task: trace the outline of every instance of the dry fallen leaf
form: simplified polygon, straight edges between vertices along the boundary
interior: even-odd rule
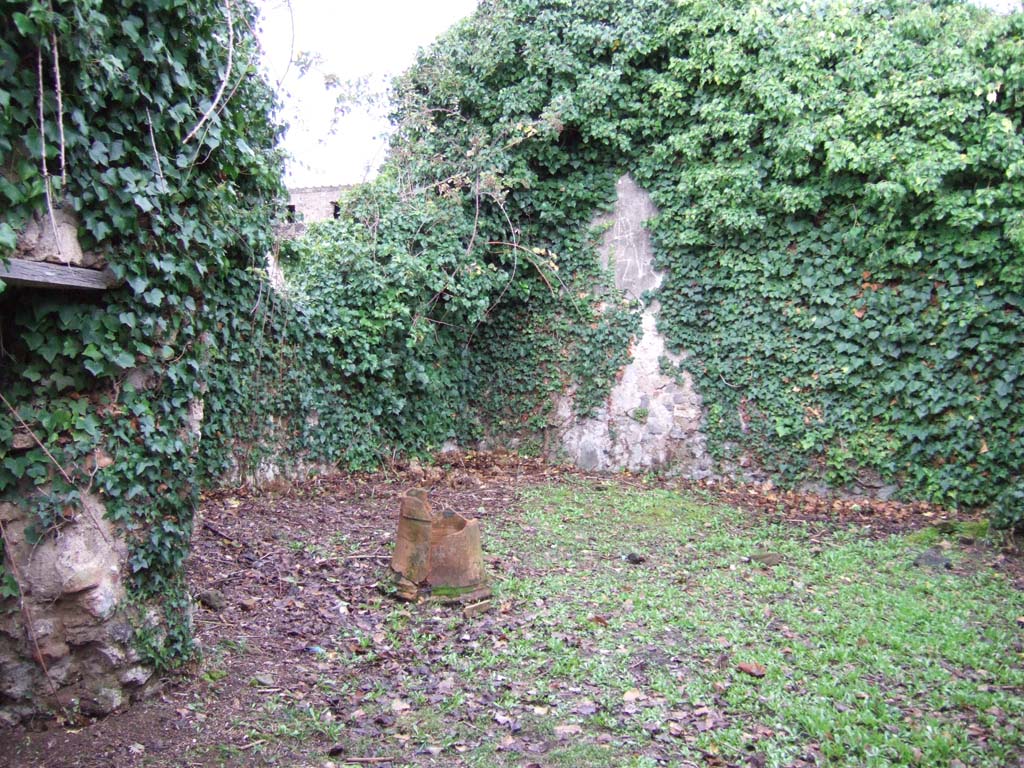
[[[579,702],[573,710],[574,713],[582,715],[594,715],[597,711],[597,706],[593,701],[585,699]]]
[[[567,724],[555,726],[554,731],[557,738],[564,740],[571,736],[580,734],[582,731],[582,727],[577,724]]]
[[[633,688],[626,691],[623,695],[623,700],[628,703],[632,703],[640,700],[645,697],[640,690]]]
[[[765,667],[755,662],[743,662],[738,665],[738,669],[748,675],[758,678],[764,677],[766,673]]]
[[[391,708],[393,712],[398,713],[407,711],[412,708],[406,701],[399,699],[394,699],[391,703]]]

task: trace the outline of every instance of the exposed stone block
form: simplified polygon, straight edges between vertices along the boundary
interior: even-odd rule
[[[71,656],[68,655],[48,666],[49,676],[54,685],[59,686],[65,685],[81,677],[79,666]]]
[[[125,596],[121,573],[126,566],[127,546],[119,531],[106,519],[104,506],[96,496],[83,492],[76,517],[40,542],[30,541],[25,534],[29,516],[21,505],[5,503],[0,508],[8,545],[4,551],[20,575],[24,609],[0,615],[0,721],[13,722],[54,705],[51,686],[57,686],[59,702],[68,707],[79,703],[85,714],[108,714],[128,700],[121,686],[139,687],[148,675],[130,644],[132,630],[118,610]]]
[[[48,211],[35,214],[18,237],[14,257],[25,260],[69,265],[86,268],[97,268],[104,265],[104,259],[99,255],[83,251],[78,241],[78,221],[74,213],[65,209],[54,209],[52,220]]]
[[[118,606],[124,598],[125,594],[123,586],[118,575],[114,573],[111,577],[103,579],[100,583],[84,592],[79,597],[79,602],[86,612],[98,620],[104,621],[112,617]]]
[[[13,504],[4,502],[0,502],[0,522],[8,523],[23,516],[21,510]]]
[[[89,690],[80,700],[80,708],[83,713],[90,716],[101,716],[109,714],[123,705],[127,701],[119,684],[115,680],[114,684],[97,685]]]
[[[84,512],[57,535],[46,539],[32,548],[22,571],[33,595],[42,599],[53,599],[95,588],[119,574],[125,553],[124,543],[115,533],[111,524],[102,517],[103,507],[88,494],[82,494]]]
[[[120,681],[123,685],[135,687],[139,687],[147,683],[153,675],[153,671],[146,666],[136,665],[125,670],[120,677]]]

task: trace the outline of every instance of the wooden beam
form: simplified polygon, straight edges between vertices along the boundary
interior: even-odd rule
[[[109,268],[97,270],[43,262],[36,262],[10,258],[9,267],[0,259],[0,280],[10,284],[49,288],[57,288],[77,290],[106,290],[117,285],[118,281]]]

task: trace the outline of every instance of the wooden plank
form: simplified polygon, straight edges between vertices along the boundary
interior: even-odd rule
[[[109,268],[100,270],[16,259],[11,259],[8,266],[0,259],[0,279],[9,284],[48,288],[59,288],[77,290],[107,290],[119,283]]]

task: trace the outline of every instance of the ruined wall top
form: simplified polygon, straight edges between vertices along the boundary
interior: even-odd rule
[[[335,206],[342,192],[348,186],[338,185],[334,186],[306,187],[289,189],[290,200],[289,205],[293,208],[296,220],[306,224],[332,219],[336,217]]]

